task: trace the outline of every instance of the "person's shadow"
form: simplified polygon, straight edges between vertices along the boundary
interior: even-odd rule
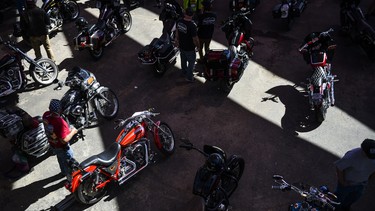
[[[17,200],[17,207],[24,210],[41,198],[50,193],[64,186],[65,179],[60,181],[61,182],[50,184],[64,177],[60,174],[53,175],[54,176],[40,180],[23,187],[18,188],[11,190],[9,189],[7,194],[2,194],[2,198],[0,200],[3,208],[8,207],[9,208],[14,205],[14,201]],[[11,206],[6,204],[11,203]],[[17,208],[14,209],[17,210]]]
[[[272,101],[278,103],[279,101],[285,105],[285,113],[281,120],[281,126],[285,131],[294,135],[298,135],[298,132],[307,132],[316,129],[319,125],[315,120],[313,111],[309,110],[308,98],[304,97],[304,93],[296,89],[296,86],[286,85],[282,85],[280,86],[276,86],[265,92],[272,95],[271,96],[262,98],[262,101]]]

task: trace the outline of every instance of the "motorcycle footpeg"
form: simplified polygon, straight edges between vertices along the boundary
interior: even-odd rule
[[[149,162],[152,163],[156,163],[157,160],[156,159],[157,153],[155,152],[151,152],[149,158]]]

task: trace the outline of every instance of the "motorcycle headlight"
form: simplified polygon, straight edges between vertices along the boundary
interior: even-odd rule
[[[82,114],[83,112],[83,108],[79,105],[77,105],[77,106],[73,108],[71,113],[74,115],[77,115],[78,116]]]

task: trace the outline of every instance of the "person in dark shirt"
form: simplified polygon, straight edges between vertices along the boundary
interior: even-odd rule
[[[199,40],[197,34],[197,26],[192,20],[194,13],[193,9],[190,6],[185,12],[184,18],[177,22],[177,27],[175,40],[175,44],[180,50],[182,74],[186,76],[186,80],[190,82],[194,82],[195,80],[193,76],[193,70],[195,63],[196,55],[195,50],[196,46],[199,50]]]
[[[27,8],[21,19],[21,27],[24,28],[28,36],[30,36],[30,41],[31,45],[35,52],[36,60],[42,58],[40,47],[41,43],[44,47],[48,57],[55,62],[55,58],[51,46],[48,34],[48,28],[50,24],[50,20],[48,16],[44,10],[36,6],[36,0],[26,0]]]
[[[209,50],[210,43],[212,39],[215,24],[217,17],[215,13],[211,12],[211,9],[212,5],[211,0],[205,0],[202,2],[203,8],[203,12],[202,14],[198,16],[198,35],[200,47],[199,48],[199,54],[200,58],[199,62],[203,61],[203,46],[206,54]]]

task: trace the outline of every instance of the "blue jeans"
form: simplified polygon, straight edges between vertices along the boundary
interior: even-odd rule
[[[195,63],[196,58],[196,54],[195,51],[186,51],[180,50],[181,64],[182,72],[185,76],[186,74],[187,79],[192,80],[193,80],[193,70]]]
[[[71,169],[69,165],[68,164],[68,159],[69,161],[72,157],[73,159],[73,152],[70,147],[69,145],[65,148],[57,148],[53,149],[57,157],[58,162],[61,170],[61,173],[66,176],[71,174]]]
[[[338,182],[335,192],[336,197],[337,196],[340,203],[342,203],[336,207],[340,209],[341,210],[350,210],[351,205],[354,203],[363,195],[366,183],[362,183],[357,185],[345,186],[344,186],[339,183]]]

